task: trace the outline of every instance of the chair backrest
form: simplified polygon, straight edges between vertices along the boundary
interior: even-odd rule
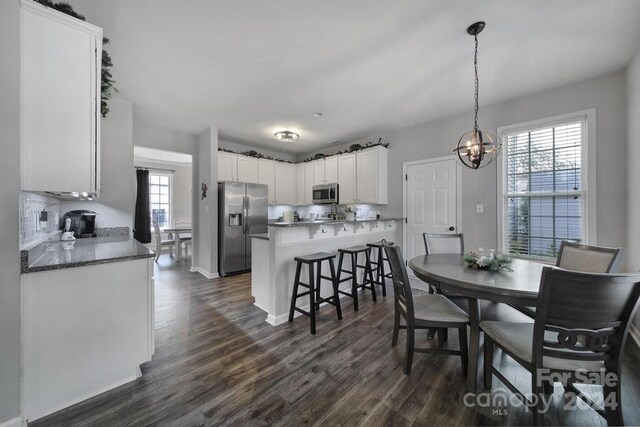
[[[190,228],[191,226],[191,219],[189,218],[175,218],[174,221],[174,226],[177,228],[182,228],[182,227],[186,228]]]
[[[462,255],[464,252],[464,245],[463,234],[445,234],[423,233],[423,237],[425,246],[426,254],[458,254]]]
[[[152,223],[154,229],[155,241],[157,250],[159,251],[161,247],[161,238],[159,222],[153,218]]]
[[[564,359],[588,361],[603,361],[611,363],[619,363],[627,336],[632,317],[637,309],[640,295],[640,275],[600,274],[571,271],[552,267],[544,267],[542,275],[535,321],[533,343],[533,356],[537,366],[542,366],[543,357],[552,357]],[[555,333],[547,335],[545,341],[545,332]]]
[[[400,248],[396,245],[390,244],[383,240],[383,245],[389,261],[389,265],[391,270],[393,280],[395,304],[396,309],[400,311],[406,319],[414,319],[414,308],[409,276],[408,275]]]
[[[562,241],[559,250],[556,266],[564,269],[576,271],[598,273],[617,273],[624,258],[625,251],[620,248],[611,248],[585,245],[566,241]]]

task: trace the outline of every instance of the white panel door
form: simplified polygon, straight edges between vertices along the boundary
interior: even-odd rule
[[[356,154],[356,168],[357,178],[356,182],[357,186],[357,201],[360,203],[378,203],[378,192],[379,188],[378,177],[379,170],[378,163],[378,154],[376,150],[365,150]]]
[[[353,204],[357,202],[356,197],[356,158],[355,154],[349,154],[337,156],[337,166],[338,172],[337,181],[339,185],[339,200],[340,204]]]
[[[325,170],[325,183],[338,183],[338,156],[332,156],[324,160]]]
[[[258,160],[259,159],[245,156],[237,156],[237,169],[236,176],[238,181],[243,182],[254,183],[258,183]]]
[[[275,164],[275,200],[276,204],[295,205],[297,201],[296,198],[296,165],[287,163],[277,162]]]
[[[323,160],[319,160],[311,162],[313,166],[313,185],[319,185],[324,184],[328,181],[325,180],[325,163],[324,158]]]
[[[423,233],[457,233],[458,226],[457,221],[458,216],[457,207],[457,167],[455,159],[409,165],[406,169],[405,213],[407,219],[404,249],[406,260],[426,253],[423,238]]]
[[[276,204],[275,199],[275,162],[270,160],[258,159],[258,183],[263,184],[268,186],[268,203],[274,205],[272,204]]]
[[[237,181],[237,160],[238,156],[234,154],[222,152],[218,152],[218,181]]]

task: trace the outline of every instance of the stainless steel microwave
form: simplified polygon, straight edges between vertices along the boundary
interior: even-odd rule
[[[314,204],[339,204],[339,187],[337,183],[331,183],[329,184],[317,185],[313,186],[312,191],[312,198]]]

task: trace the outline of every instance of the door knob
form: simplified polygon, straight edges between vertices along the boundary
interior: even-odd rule
[[[454,231],[455,229],[455,227],[454,226],[450,226],[449,229],[449,231]]]

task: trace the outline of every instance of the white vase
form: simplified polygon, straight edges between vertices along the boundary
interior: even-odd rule
[[[345,215],[347,221],[355,221],[355,213],[351,212],[347,212]]]

